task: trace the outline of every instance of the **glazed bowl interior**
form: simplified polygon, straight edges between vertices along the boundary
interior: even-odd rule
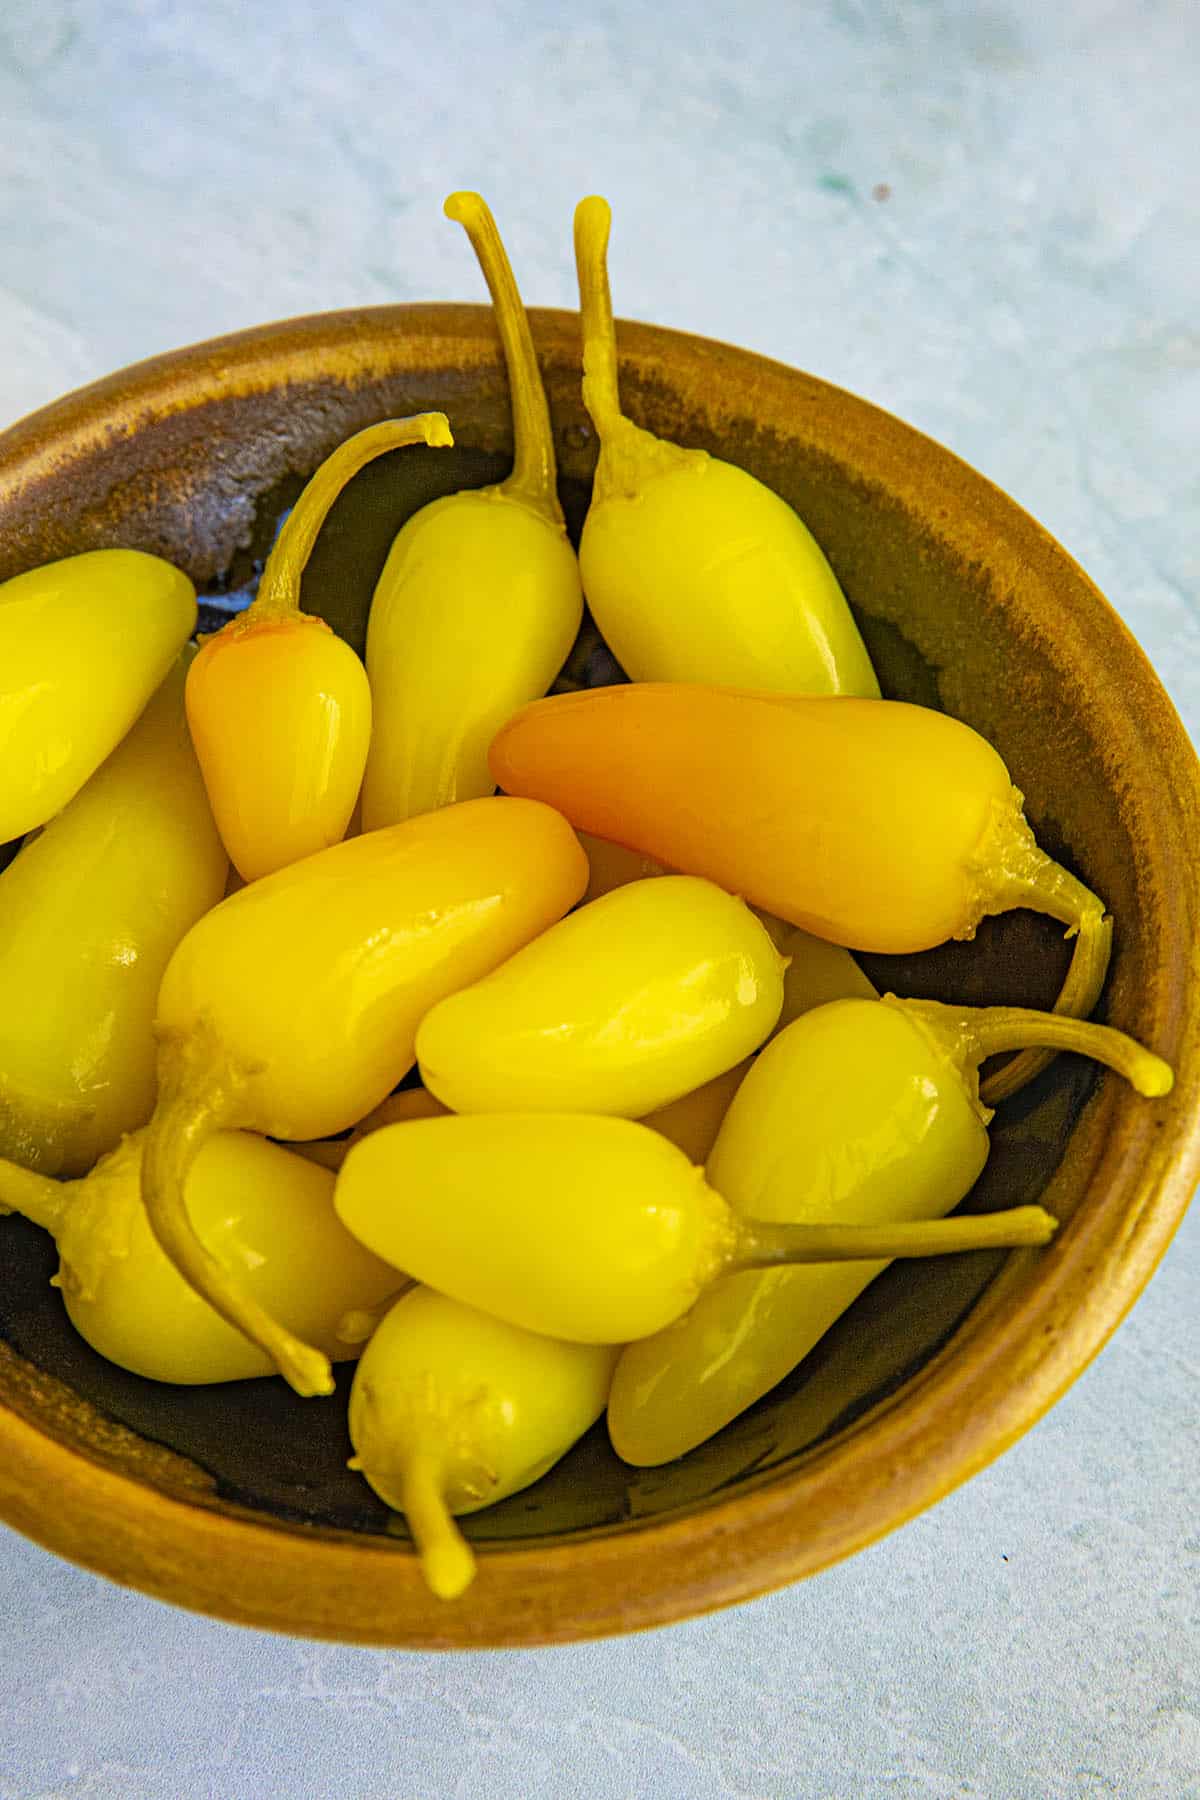
[[[1035,1419],[1091,1358],[1146,1282],[1186,1204],[1195,1175],[1195,762],[1179,723],[1135,644],[1068,556],[1006,497],[929,440],[841,391],[744,353],[648,327],[622,327],[623,393],[629,413],[655,431],[738,462],[794,503],[826,550],[855,611],[887,694],[943,708],[981,730],[1005,756],[1042,844],[1103,895],[1116,920],[1115,954],[1100,1016],[1140,1036],[1177,1065],[1176,1093],[1153,1108],[1067,1055],[997,1116],[991,1162],[965,1205],[979,1210],[1042,1199],[1065,1223],[1049,1252],[960,1256],[892,1266],[782,1385],[703,1448],[671,1466],[640,1471],[619,1464],[600,1425],[537,1486],[465,1522],[482,1555],[477,1586],[453,1608],[428,1599],[403,1532],[347,1464],[344,1365],[334,1402],[301,1401],[275,1379],[188,1390],[147,1383],[101,1361],[73,1334],[50,1282],[56,1260],[48,1238],[15,1218],[0,1224],[4,1275],[0,1288],[0,1513],[53,1548],[153,1592],[248,1623],[372,1642],[434,1645],[540,1642],[662,1623],[806,1575],[894,1526],[978,1468]],[[317,463],[347,434],[380,418],[440,407],[449,414],[457,448],[388,455],[357,476],[331,515],[305,577],[303,600],[361,650],[372,587],[399,524],[429,498],[502,476],[512,454],[505,378],[487,310],[433,305],[299,320],[159,359],[60,402],[0,438],[0,579],[55,557],[111,544],[157,551],[197,581],[209,630],[247,597],[279,519]],[[912,957],[862,959],[879,987],[946,999],[1051,1004],[1069,951],[1049,921],[1014,913],[982,927],[975,941]],[[576,320],[545,312],[533,318],[549,394],[567,518],[576,535],[585,510],[596,446],[580,401]],[[585,636],[571,670],[582,681],[612,680],[613,667]],[[57,1520],[37,1492],[49,1480],[65,1503]]]

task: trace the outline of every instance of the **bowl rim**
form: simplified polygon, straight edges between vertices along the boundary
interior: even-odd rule
[[[1032,578],[1071,578],[1072,616],[1063,622],[1063,657],[1088,657],[1119,726],[1117,752],[1139,755],[1138,780],[1162,783],[1155,821],[1173,932],[1138,1025],[1177,1071],[1168,1112],[1148,1107],[1103,1078],[1075,1137],[1101,1195],[1078,1210],[1046,1252],[1016,1252],[944,1347],[891,1397],[809,1452],[799,1468],[774,1472],[685,1513],[520,1545],[479,1545],[480,1575],[463,1602],[449,1607],[429,1596],[407,1543],[282,1522],[145,1484],[47,1432],[18,1405],[0,1403],[0,1518],[54,1552],[141,1591],[239,1624],[348,1642],[419,1649],[516,1647],[598,1637],[663,1625],[760,1595],[844,1559],[942,1498],[1030,1428],[1098,1353],[1151,1277],[1185,1211],[1200,1170],[1200,931],[1200,877],[1186,853],[1200,819],[1200,770],[1188,736],[1140,648],[1096,588],[1052,537],[988,479],[902,421],[839,388],[750,352],[667,328],[618,322],[622,366],[650,381],[669,352],[675,383],[707,396],[716,362],[745,401],[738,417],[759,418],[765,399],[820,418],[822,449],[922,511],[912,466],[934,457],[946,499],[938,530],[952,545],[961,511],[1016,544]],[[306,315],[208,341],[121,370],[26,417],[0,436],[0,500],[53,471],[56,457],[204,402],[322,377],[357,385],[427,367],[440,347],[461,369],[499,367],[498,339],[488,307],[428,303]],[[578,321],[574,313],[529,309],[542,358],[578,363]],[[1016,1276],[1038,1255],[1037,1276],[1024,1288]]]

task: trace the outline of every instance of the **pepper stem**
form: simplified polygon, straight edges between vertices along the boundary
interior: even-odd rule
[[[263,571],[256,598],[244,614],[225,629],[245,630],[251,627],[300,615],[299,598],[302,574],[330,508],[350,479],[373,459],[392,450],[415,443],[439,447],[452,446],[453,440],[445,414],[430,412],[399,420],[386,420],[362,430],[338,446],[317,469],[301,493],[279,533]]]
[[[384,1299],[372,1307],[351,1309],[340,1317],[335,1328],[335,1337],[341,1343],[351,1346],[365,1344],[397,1302],[417,1285],[414,1280],[406,1278]]]
[[[761,1221],[738,1219],[738,1244],[725,1273],[784,1265],[914,1258],[993,1248],[1012,1248],[1045,1245],[1055,1233],[1059,1222],[1040,1206],[1024,1206],[1001,1212],[924,1221],[871,1225],[773,1224]]]
[[[432,1592],[442,1600],[458,1599],[476,1575],[476,1557],[452,1518],[443,1493],[438,1462],[432,1455],[417,1451],[404,1469],[401,1487],[404,1513],[418,1550],[425,1579]]]
[[[162,1058],[159,1105],[147,1129],[142,1168],[142,1196],[147,1218],[161,1249],[190,1287],[234,1327],[265,1351],[295,1391],[305,1397],[332,1393],[334,1384],[329,1358],[296,1338],[238,1285],[198,1238],[186,1207],[186,1183],[197,1156],[215,1131],[245,1122],[238,1115],[236,1080],[214,1073],[199,1086],[187,1076],[203,1058],[196,1046],[177,1045]]]
[[[17,1213],[57,1237],[73,1183],[67,1184],[33,1172],[11,1161],[0,1160],[0,1214]]]
[[[1023,796],[1014,787],[1008,804],[999,807],[984,847],[982,867],[986,872],[988,913],[1026,907],[1060,920],[1076,939],[1069,970],[1054,1006],[1055,1014],[1086,1019],[1096,1007],[1106,978],[1111,954],[1112,924],[1100,899],[1080,881],[1041,849],[1022,811]],[[1024,1051],[989,1078],[983,1089],[983,1099],[990,1106],[1016,1093],[1052,1062],[1053,1052],[1046,1047]]]
[[[444,203],[445,216],[464,227],[488,286],[508,372],[514,433],[514,466],[508,478],[499,485],[499,491],[532,507],[561,528],[564,521],[556,490],[556,464],[548,405],[528,320],[505,248],[490,210],[479,193],[465,191],[452,193]]]
[[[1153,1098],[1168,1094],[1173,1084],[1173,1073],[1168,1063],[1117,1029],[1061,1014],[1007,1006],[982,1008],[954,1007],[931,1001],[903,1000],[888,994],[882,1003],[895,1007],[917,1022],[968,1078],[986,1057],[1006,1051],[1033,1047],[1071,1051],[1087,1056],[1122,1075],[1142,1096]]]
[[[708,461],[707,453],[680,448],[635,425],[621,412],[616,341],[607,263],[611,210],[606,199],[593,195],[578,202],[574,219],[574,241],[583,338],[583,401],[602,443],[594,479],[592,504],[616,497],[635,497],[647,479],[679,468]]]

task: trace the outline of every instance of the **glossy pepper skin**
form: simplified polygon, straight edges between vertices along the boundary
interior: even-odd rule
[[[171,1260],[221,1314],[274,1356],[286,1377],[301,1394],[329,1391],[328,1361],[281,1330],[206,1253],[190,1229],[182,1197],[188,1169],[204,1140],[220,1127],[259,1130],[281,1139],[325,1137],[354,1125],[386,1096],[412,1065],[417,1024],[437,1000],[485,974],[569,909],[586,884],[586,858],[562,817],[538,803],[491,797],[341,843],[248,886],[216,906],[182,939],[166,971],[158,999],[159,1104],[148,1130],[142,1189],[152,1227]]]
[[[241,877],[249,882],[342,840],[358,799],[372,730],[371,694],[363,663],[321,618],[300,611],[299,594],[304,567],[330,507],[350,478],[377,456],[414,443],[445,447],[453,442],[446,419],[440,412],[375,424],[345,441],[318,469],[298,499],[270,553],[253,605],[205,642],[190,672],[187,693],[188,717],[214,814],[230,856]]]
[[[1121,1069],[1143,1093],[1161,1094],[1170,1087],[1170,1071],[1157,1058],[1108,1029],[1018,1009],[960,1009],[888,999],[846,999],[821,1006],[788,1027],[759,1056],[731,1104],[707,1163],[706,1176],[740,1214],[755,1220],[801,1223],[822,1218],[868,1227],[941,1218],[959,1204],[981,1172],[989,1151],[988,1112],[978,1100],[977,1064],[995,1050],[1048,1041],[1072,1045]],[[610,1400],[609,1431],[618,1455],[637,1465],[671,1461],[707,1439],[787,1375],[886,1264],[879,1259],[828,1266],[741,1272],[703,1293],[687,1316],[623,1352]]]
[[[577,829],[615,840],[682,870],[705,876],[783,919],[851,949],[898,954],[928,949],[951,938],[969,938],[985,915],[1021,906],[1047,912],[1077,933],[1076,950],[1056,1009],[1077,1017],[1092,1010],[1104,981],[1112,927],[1097,896],[1038,848],[1003,760],[979,734],[947,715],[901,702],[850,698],[790,697],[680,684],[635,684],[561,696],[528,706],[498,734],[492,748],[492,770],[504,791],[537,797],[561,809]],[[1038,1054],[1011,1063],[988,1085],[989,1100],[1011,1093],[1049,1060]]]
[[[783,1005],[772,1039],[805,1013],[832,1000],[842,998],[878,999],[877,991],[848,951],[803,932],[785,929],[779,943],[786,961]],[[642,1122],[666,1136],[689,1156],[690,1161],[703,1165],[709,1157],[724,1118],[755,1058],[751,1057],[691,1093],[643,1118]]]
[[[748,473],[703,451],[682,449],[635,426],[620,410],[616,346],[606,260],[611,213],[606,200],[594,196],[580,202],[575,215],[575,247],[584,335],[584,401],[600,439],[600,456],[579,552],[583,585],[594,617],[618,660],[635,681],[727,682],[788,693],[879,695],[878,682],[838,581],[818,544],[791,506]]]
[[[417,1054],[425,1086],[455,1112],[502,1111],[601,1112],[634,1119],[684,1095],[739,1062],[767,1039],[783,1003],[783,960],[749,908],[709,882],[686,876],[663,876],[622,886],[563,919],[484,979],[437,1004],[423,1020],[417,1035]]]
[[[347,1228],[382,1259],[442,1292],[527,1330],[582,1343],[622,1343],[648,1335],[683,1315],[710,1284],[736,1269],[788,1262],[931,1253],[983,1244],[1045,1242],[1055,1224],[1039,1207],[978,1219],[893,1227],[874,1233],[838,1226],[777,1226],[740,1219],[675,1145],[640,1123],[607,1116],[544,1114],[475,1114],[414,1121],[376,1131],[351,1150],[337,1178],[334,1205]]]
[[[156,1093],[155,1005],[163,971],[180,938],[222,896],[228,863],[213,822],[183,713],[187,654],[177,662],[125,740],[0,876],[0,1154],[50,1175],[80,1175],[151,1115]]]
[[[270,1375],[271,1358],[223,1320],[181,1277],[154,1238],[141,1203],[140,1176],[145,1133],[131,1134],[82,1181],[61,1184],[0,1161],[0,1211],[17,1211],[52,1232],[60,1252],[59,1285],[74,1328],[100,1355],[134,1373],[156,1381],[192,1385]],[[332,1208],[333,1175],[250,1133],[225,1132],[208,1139],[187,1178],[187,1204],[195,1229],[209,1250],[228,1267],[236,1267],[248,1291],[289,1327],[337,1361],[355,1357],[358,1348],[338,1337],[338,1322],[352,1309],[375,1307],[402,1284],[395,1271],[372,1256],[341,1227]]]
[[[493,732],[524,702],[546,691],[563,663],[581,623],[582,597],[576,555],[567,538],[555,487],[556,465],[548,408],[524,308],[491,213],[477,193],[455,193],[444,210],[467,231],[488,283],[507,365],[513,410],[515,458],[511,475],[497,486],[459,492],[423,507],[400,530],[374,592],[368,627],[365,659],[374,701],[375,723],[363,789],[363,824],[369,831],[457,801],[489,795],[495,787],[486,756]]]
[[[387,1504],[407,1516],[430,1588],[441,1598],[456,1599],[475,1577],[475,1558],[450,1516],[473,1513],[535,1483],[560,1459],[603,1412],[616,1355],[615,1348],[564,1342],[522,1330],[420,1286],[395,1303],[369,1341],[356,1374],[350,1400],[349,1427],[355,1454],[352,1464]]]
[[[195,589],[187,577],[163,559],[134,550],[98,550],[63,559],[0,583],[0,845],[35,829],[59,812],[122,740],[168,672],[196,625]]]

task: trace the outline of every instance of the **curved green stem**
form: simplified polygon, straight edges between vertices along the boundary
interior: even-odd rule
[[[901,999],[888,994],[883,1003],[897,1008],[922,1026],[968,1078],[987,1057],[1010,1050],[1033,1048],[1071,1051],[1091,1058],[1125,1077],[1140,1095],[1152,1098],[1168,1094],[1174,1082],[1170,1065],[1123,1032],[1063,1013],[1002,1006],[984,1008],[954,1007],[935,1002]]]
[[[499,485],[499,491],[520,500],[562,527],[564,521],[556,489],[556,463],[548,404],[536,356],[529,322],[506,252],[491,211],[478,193],[464,191],[451,194],[444,203],[444,215],[464,227],[488,286],[507,367],[514,429],[514,466],[508,478]]]
[[[1066,1017],[1085,1020],[1094,1010],[1104,985],[1111,955],[1112,920],[1099,908],[1079,921],[1071,962],[1064,983],[1054,1004],[1054,1012]],[[980,1093],[986,1104],[992,1106],[1016,1093],[1053,1060],[1053,1051],[1040,1048],[1026,1050],[1015,1056],[984,1083]]]
[[[583,400],[600,440],[600,453],[593,483],[592,506],[616,497],[635,497],[649,479],[690,466],[700,467],[710,460],[706,452],[685,449],[657,437],[632,422],[621,412],[617,350],[607,263],[611,210],[605,199],[593,195],[578,202],[574,219],[574,240],[583,340]]]
[[[447,1505],[442,1489],[440,1464],[435,1456],[417,1449],[403,1471],[401,1490],[404,1513],[419,1553],[423,1573],[431,1590],[438,1598],[449,1600],[458,1598],[475,1578],[476,1564],[474,1554],[455,1523]]]
[[[0,1160],[0,1214],[17,1213],[57,1237],[72,1184],[65,1184],[29,1170],[11,1161]]]
[[[256,597],[250,608],[226,629],[244,630],[261,624],[298,617],[300,584],[306,563],[332,505],[350,479],[370,461],[389,451],[415,443],[444,447],[454,444],[446,416],[436,411],[398,420],[386,420],[363,430],[346,440],[320,465],[303,490],[280,531],[266,563]]]
[[[1040,848],[1023,812],[1023,796],[1014,787],[1008,803],[999,807],[981,853],[979,868],[986,891],[985,911],[993,913],[1024,907],[1058,919],[1076,939],[1070,966],[1054,1007],[1055,1013],[1086,1019],[1095,1008],[1106,978],[1111,954],[1112,924],[1099,897]],[[989,1106],[1014,1094],[1052,1061],[1053,1051],[1039,1048],[1024,1051],[990,1078],[982,1091]]]
[[[237,1115],[237,1083],[214,1068],[207,1082],[189,1081],[189,1067],[202,1060],[191,1046],[178,1046],[175,1056],[164,1054],[158,1107],[147,1129],[142,1167],[142,1197],[149,1223],[162,1250],[186,1282],[231,1325],[264,1350],[297,1393],[306,1397],[331,1393],[335,1385],[328,1357],[295,1337],[242,1289],[198,1238],[187,1209],[185,1194],[189,1172],[208,1139],[218,1130],[247,1122]]]
[[[574,217],[574,243],[583,337],[583,400],[601,439],[623,421],[620,402],[614,320],[607,264],[607,254],[611,223],[611,208],[604,198],[592,195],[578,202]]]
[[[983,1249],[1040,1246],[1050,1241],[1059,1223],[1040,1206],[1024,1206],[1001,1212],[924,1221],[874,1225],[773,1224],[755,1220],[738,1220],[738,1243],[726,1273],[785,1265],[915,1258]]]

